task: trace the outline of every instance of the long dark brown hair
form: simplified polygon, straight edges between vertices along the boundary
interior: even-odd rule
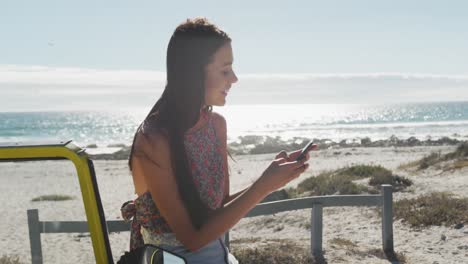
[[[144,126],[155,126],[167,130],[170,147],[172,168],[175,174],[179,193],[187,209],[194,227],[198,229],[202,226],[208,216],[209,208],[201,200],[193,181],[184,146],[184,133],[196,124],[200,117],[200,110],[211,111],[211,105],[202,110],[205,102],[205,66],[211,62],[214,54],[222,45],[232,42],[230,37],[224,32],[205,18],[186,19],[187,20],[176,28],[169,42],[167,52],[167,83],[161,96],[138,128],[135,134],[128,162],[130,170],[132,170],[132,158],[136,139],[139,132]]]

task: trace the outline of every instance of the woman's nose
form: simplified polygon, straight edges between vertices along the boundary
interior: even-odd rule
[[[233,71],[233,76],[232,74],[233,77],[231,81],[231,83],[235,83],[239,80],[238,79],[235,73]]]

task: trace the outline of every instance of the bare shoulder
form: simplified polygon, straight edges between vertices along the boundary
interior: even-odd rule
[[[132,167],[132,175],[136,193],[140,195],[147,191],[152,189],[151,181],[158,181],[158,183],[164,182],[165,179],[169,179],[166,176],[170,174],[171,163],[169,152],[170,154],[169,144],[164,134],[159,132],[150,131],[142,129],[138,129],[133,147],[133,154],[131,159]]]
[[[213,119],[213,122],[217,131],[222,134],[226,134],[226,121],[224,117],[220,114],[216,112],[212,112],[211,114]]]
[[[137,132],[137,136],[135,141],[134,148],[135,158],[144,158],[161,167],[165,167],[169,166],[170,162],[170,147],[168,138],[166,133],[162,130],[158,131],[145,131],[141,130]]]

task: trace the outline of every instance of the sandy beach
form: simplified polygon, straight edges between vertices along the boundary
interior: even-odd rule
[[[44,162],[0,163],[0,199],[3,205],[0,209],[3,220],[1,224],[0,255],[18,256],[21,263],[30,263],[29,239],[27,225],[26,209],[38,208],[40,220],[57,221],[85,220],[83,205],[80,195],[78,181],[71,162],[61,161],[46,161]],[[394,173],[411,179],[415,183],[405,191],[394,193],[394,202],[406,198],[412,198],[435,191],[446,191],[462,197],[468,197],[468,167],[450,171],[431,168],[421,171],[413,171],[399,168],[403,164],[420,159],[432,152],[448,153],[455,150],[456,146],[418,146],[416,147],[377,147],[335,148],[316,151],[311,154],[310,169],[299,178],[291,182],[287,187],[293,187],[306,178],[317,175],[321,172],[358,164],[381,165]],[[323,223],[323,241],[324,257],[328,263],[390,263],[371,252],[381,249],[381,221],[375,208],[357,207],[324,208]],[[439,226],[417,229],[412,228],[398,219],[394,224],[394,234],[395,252],[405,255],[406,263],[468,263],[468,227],[464,226],[459,228]],[[310,231],[307,226],[310,221],[310,210],[298,210],[273,215],[242,219],[231,231],[230,236],[233,249],[247,247],[259,247],[264,244],[282,240],[293,241],[306,249],[310,249]],[[134,198],[132,182],[125,160],[98,160],[94,162],[105,213],[108,220],[121,219],[119,210],[122,202]],[[90,237],[86,234],[43,234],[41,239],[44,259],[44,263],[94,263]],[[231,183],[231,193],[244,188],[255,181],[273,158],[275,154],[235,155],[235,161],[229,159]],[[110,238],[115,261],[128,247],[129,232],[118,234],[111,234]],[[72,200],[32,202],[33,198],[48,194],[69,195]],[[345,246],[332,243],[338,239],[345,239],[353,243]]]

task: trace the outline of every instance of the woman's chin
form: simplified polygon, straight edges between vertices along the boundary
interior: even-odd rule
[[[219,106],[217,107],[221,106],[224,106],[226,104],[226,100],[224,99],[222,100],[221,100],[217,102],[212,104],[214,106]]]

